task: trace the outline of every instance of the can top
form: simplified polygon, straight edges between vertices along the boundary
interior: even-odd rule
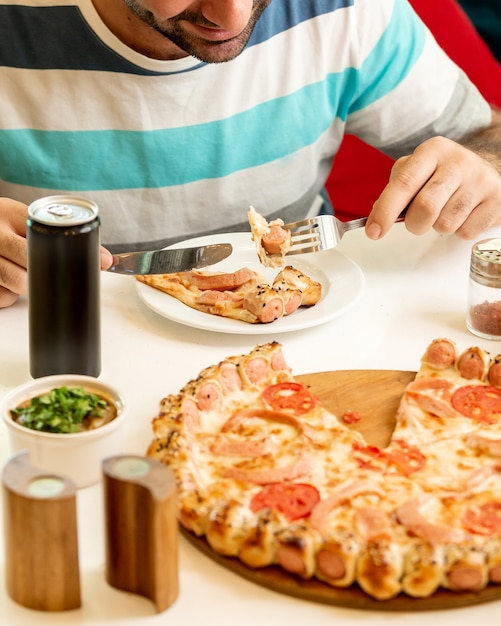
[[[40,223],[64,227],[83,224],[87,223],[95,219],[98,215],[98,208],[96,204],[89,200],[75,196],[63,195],[55,195],[41,198],[30,204],[28,211],[30,217]]]
[[[501,287],[501,238],[494,238],[480,241],[473,245],[471,253],[471,271],[473,276],[485,285],[495,287]]]

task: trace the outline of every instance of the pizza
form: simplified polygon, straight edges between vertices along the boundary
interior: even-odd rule
[[[248,568],[257,569],[273,565],[300,579],[317,579],[335,588],[357,587],[381,603],[401,594],[416,598],[427,598],[444,588],[460,593],[481,591],[489,585],[501,584],[501,360],[475,346],[460,352],[452,341],[442,338],[432,341],[426,349],[415,379],[405,387],[396,416],[396,424],[388,446],[381,448],[368,444],[360,433],[326,409],[307,387],[296,381],[277,341],[257,346],[245,355],[233,356],[203,370],[177,394],[165,397],[152,424],[154,437],[145,454],[171,466],[176,480],[179,523],[195,537],[204,537],[213,552],[238,559]],[[345,420],[357,419],[356,408]]]
[[[271,284],[262,276],[250,268],[244,267],[232,273],[214,272],[198,270],[160,275],[147,275],[135,277],[140,281],[172,296],[192,308],[202,312],[234,319],[249,323],[270,323],[294,312],[300,307],[309,307],[315,305],[322,297],[322,285],[297,268],[290,265],[283,268],[274,278]]]
[[[311,307],[318,303],[322,295],[322,285],[294,266],[286,264],[285,256],[292,246],[291,232],[283,227],[283,220],[277,219],[269,222],[251,206],[248,212],[248,218],[251,229],[251,240],[255,243],[258,258],[261,264],[268,268],[282,268],[271,282],[257,272],[247,267],[243,267],[231,273],[215,272],[204,269],[160,275],[136,275],[137,280],[168,294],[194,309],[206,313],[230,318],[249,323],[270,323],[294,312],[301,307]]]
[[[284,224],[283,220],[279,218],[268,222],[265,217],[258,213],[254,207],[250,206],[248,213],[248,219],[251,229],[251,237],[255,244],[258,257],[262,265],[269,267],[283,267],[286,263],[285,256],[291,250],[292,244],[292,235],[290,230],[283,228]]]

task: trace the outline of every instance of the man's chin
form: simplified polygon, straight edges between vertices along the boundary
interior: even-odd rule
[[[245,47],[245,42],[243,43],[237,38],[222,42],[198,42],[189,46],[189,50],[184,49],[192,56],[206,63],[224,63],[232,60],[239,56]]]

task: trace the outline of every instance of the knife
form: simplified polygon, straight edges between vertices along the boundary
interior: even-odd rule
[[[124,253],[113,255],[113,265],[106,271],[117,273],[134,275],[165,274],[186,271],[212,265],[228,257],[232,251],[232,244],[223,243],[189,248],[168,249],[160,250]]]

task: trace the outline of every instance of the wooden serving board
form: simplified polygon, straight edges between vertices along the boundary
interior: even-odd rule
[[[384,611],[425,611],[463,607],[501,599],[501,585],[491,585],[477,593],[470,592],[456,593],[442,588],[429,598],[412,598],[404,594],[385,601],[377,601],[355,586],[346,589],[336,588],[315,579],[304,580],[290,574],[277,567],[272,566],[259,569],[251,569],[236,558],[225,557],[214,552],[207,542],[181,527],[181,533],[190,543],[214,561],[246,579],[276,592],[311,601],[351,608]],[[340,370],[299,376],[295,378],[308,386],[312,393],[320,399],[324,407],[337,416],[341,416],[347,411],[357,411],[361,416],[361,420],[350,427],[362,433],[369,444],[385,447],[388,443],[395,424],[394,417],[406,385],[414,379],[416,372],[389,370]]]

